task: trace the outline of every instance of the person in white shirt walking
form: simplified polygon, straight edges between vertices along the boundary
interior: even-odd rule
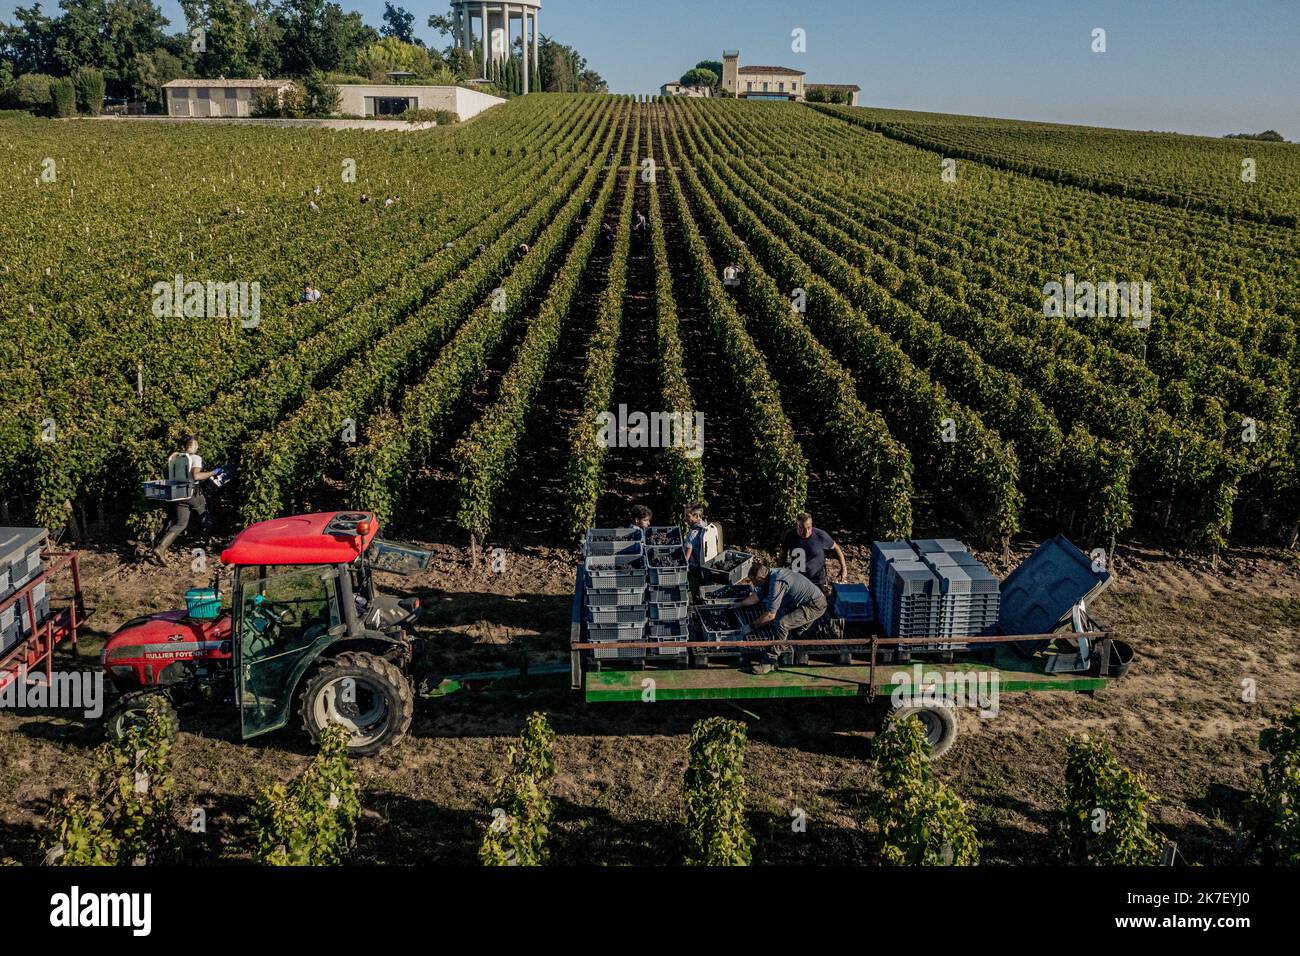
[[[190,497],[171,502],[170,507],[172,520],[158,543],[150,553],[151,559],[162,567],[166,565],[166,553],[174,543],[189,527],[192,517],[202,518],[207,508],[207,503],[199,484],[212,477],[214,472],[204,470],[202,457],[198,453],[198,439],[192,435],[185,438],[182,454],[173,457],[183,467],[185,479],[191,481],[191,493]]]

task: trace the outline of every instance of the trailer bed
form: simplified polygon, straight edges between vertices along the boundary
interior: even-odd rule
[[[765,674],[754,674],[737,668],[721,666],[698,669],[615,670],[585,671],[583,692],[588,702],[641,701],[646,690],[645,680],[652,679],[656,700],[684,700],[830,698],[887,696],[899,688],[910,688],[919,666],[923,688],[933,679],[944,683],[949,676],[986,675],[989,682],[996,671],[999,693],[1048,691],[1091,692],[1105,688],[1108,678],[1083,674],[1052,674],[1044,666],[1051,653],[1038,660],[1024,660],[1009,649],[999,647],[993,663],[963,661],[948,663],[919,661],[895,665],[877,664],[873,692],[870,664],[837,665],[812,663],[798,666],[784,666]],[[894,682],[895,675],[907,674],[907,682]]]

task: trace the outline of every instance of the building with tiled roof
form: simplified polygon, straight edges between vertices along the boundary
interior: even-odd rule
[[[738,98],[762,100],[781,100],[799,102],[806,101],[809,88],[819,88],[829,93],[834,92],[856,107],[859,86],[846,84],[807,84],[805,71],[782,66],[760,65],[741,66],[739,62],[739,51],[724,51],[721,90]]]
[[[739,66],[739,51],[723,51],[722,90],[742,99],[764,99],[802,101],[805,95],[804,71],[779,66]]]

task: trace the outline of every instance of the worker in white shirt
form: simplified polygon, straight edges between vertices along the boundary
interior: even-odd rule
[[[716,526],[705,519],[703,504],[689,504],[684,508],[683,517],[687,530],[685,544],[685,552],[689,573],[690,586],[694,592],[703,579],[703,565],[719,551],[719,532]]]
[[[190,497],[171,502],[169,506],[172,520],[159,542],[150,553],[151,559],[160,566],[166,566],[166,553],[172,545],[188,528],[192,517],[202,518],[207,508],[207,503],[199,484],[212,477],[216,472],[203,470],[203,460],[198,451],[198,439],[193,435],[185,437],[182,455],[176,457],[181,459],[184,474],[191,483]]]

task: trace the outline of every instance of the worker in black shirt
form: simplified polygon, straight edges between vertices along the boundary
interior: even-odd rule
[[[844,582],[847,576],[847,565],[844,553],[828,533],[814,526],[812,515],[804,511],[796,517],[795,525],[784,538],[781,549],[781,564],[787,565],[800,572],[824,592],[827,588],[826,555],[832,553],[839,562],[839,581]]]

